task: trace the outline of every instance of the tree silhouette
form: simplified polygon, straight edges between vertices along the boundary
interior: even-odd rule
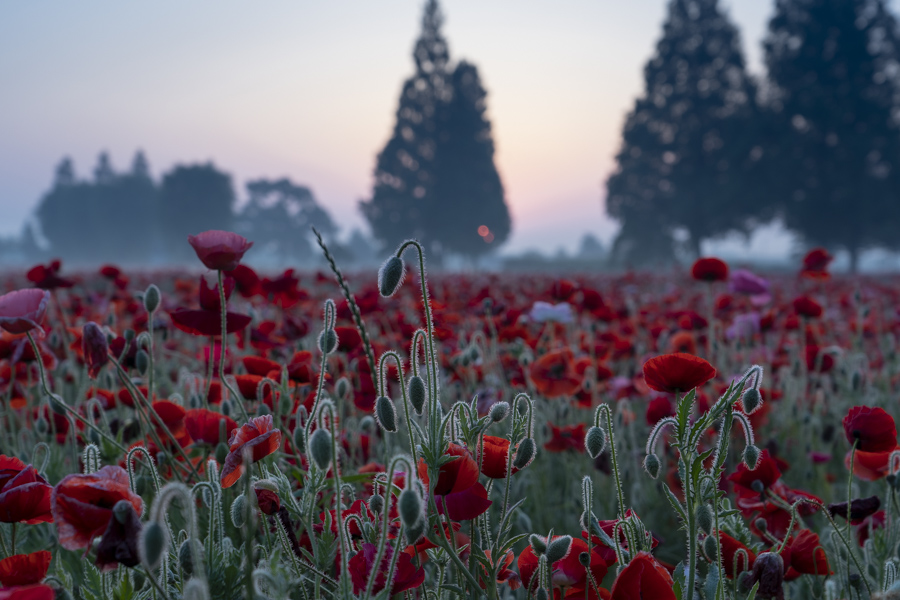
[[[160,227],[162,235],[171,258],[177,260],[189,260],[194,253],[187,242],[187,236],[211,229],[233,230],[234,226],[233,208],[235,201],[235,195],[230,175],[219,170],[211,163],[197,165],[177,166],[163,176],[159,205]]]
[[[676,228],[686,230],[688,250],[699,256],[701,241],[732,230],[747,231],[756,219],[768,217],[757,189],[748,184],[747,171],[757,169],[762,150],[754,136],[753,119],[758,117],[755,101],[756,87],[747,74],[737,31],[720,9],[717,0],[672,0],[656,52],[644,68],[645,92],[626,119],[621,150],[617,156],[617,169],[607,180],[606,212],[623,224],[612,250],[616,260],[634,263],[672,260]]]
[[[775,180],[784,199],[785,224],[810,243],[846,249],[850,253],[851,269],[856,270],[861,249],[880,244],[897,247],[898,191],[900,144],[897,120],[900,62],[897,23],[882,0],[778,0],[764,45],[766,62],[773,87],[773,105],[782,133],[770,156],[778,168]]]

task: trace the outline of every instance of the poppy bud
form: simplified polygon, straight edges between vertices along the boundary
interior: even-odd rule
[[[758,409],[762,402],[762,398],[760,392],[755,388],[750,388],[743,394],[742,398],[743,412],[748,415],[750,415]]]
[[[301,426],[299,426],[294,429],[292,437],[296,448],[299,453],[304,454],[306,453],[306,444],[304,428]]]
[[[231,519],[234,526],[239,529],[243,528],[246,522],[248,499],[242,492],[233,502],[231,506],[230,513]]]
[[[255,482],[253,485],[257,500],[257,505],[261,512],[267,515],[272,515],[277,513],[281,505],[281,502],[277,492],[277,485],[271,480],[265,479]]]
[[[49,423],[45,417],[41,413],[35,421],[34,427],[36,432],[40,435],[45,435],[49,430]]]
[[[408,488],[401,491],[398,501],[398,510],[402,525],[407,528],[411,528],[417,524],[423,517],[423,506],[421,498],[416,492]]]
[[[427,389],[424,381],[419,375],[414,375],[409,379],[408,386],[408,396],[416,414],[421,415],[427,398]]]
[[[318,468],[323,471],[326,471],[332,460],[332,439],[330,434],[323,427],[315,430],[308,439],[309,454]]]
[[[222,414],[229,418],[233,414],[234,410],[232,402],[227,399],[222,402],[220,406]]]
[[[702,548],[705,555],[708,559],[712,561],[716,561],[718,554],[718,548],[715,537],[711,535],[707,535],[703,542]]]
[[[67,411],[65,402],[58,394],[52,393],[46,396],[49,405],[53,412],[60,415],[66,415]]]
[[[116,503],[113,508],[113,515],[120,524],[125,524],[129,517],[130,513],[134,511],[133,506],[127,501],[122,500]]]
[[[768,527],[768,523],[764,518],[760,517],[754,521],[754,525],[762,534],[766,533]]]
[[[178,555],[178,561],[184,573],[189,575],[193,573],[193,557],[190,545],[192,541],[191,539],[186,539],[179,548]],[[193,543],[199,545],[198,541]]]
[[[600,427],[592,426],[588,431],[585,437],[585,447],[589,456],[593,459],[595,459],[604,451],[606,443],[606,436],[604,432]]]
[[[317,343],[320,352],[327,355],[332,353],[337,348],[338,342],[338,335],[334,329],[328,328],[330,329],[324,329],[320,334],[318,338]]]
[[[381,396],[377,398],[375,405],[375,413],[376,419],[382,428],[387,432],[393,433],[397,431],[396,412],[393,402],[387,396]]]
[[[427,519],[422,519],[413,526],[407,529],[405,533],[408,544],[412,545],[418,542],[422,538],[425,533],[427,523]]]
[[[544,554],[547,550],[546,542],[544,538],[535,534],[531,534],[529,537],[529,543],[533,551],[536,556],[540,556]]]
[[[142,349],[138,350],[135,356],[135,366],[141,376],[145,375],[149,369],[150,363],[149,353]]]
[[[658,478],[660,467],[660,462],[658,457],[654,454],[648,454],[643,461],[643,465],[648,474],[654,479]]]
[[[528,437],[522,440],[518,447],[513,464],[517,469],[521,470],[527,467],[534,459],[536,455],[536,446],[533,438]]]
[[[590,562],[590,555],[586,552],[581,552],[579,555],[579,562],[582,566],[587,567],[589,566]]]
[[[392,296],[402,284],[405,274],[405,265],[401,258],[396,256],[392,256],[383,263],[378,272],[378,286],[381,296],[386,298]]]
[[[764,552],[759,554],[754,562],[750,579],[751,585],[758,582],[758,595],[763,598],[782,597],[783,591],[784,563],[782,558],[779,554],[772,552]]]
[[[209,600],[210,596],[208,591],[207,584],[199,578],[192,578],[185,584],[182,598],[185,600]]]
[[[335,388],[335,393],[338,398],[344,400],[348,398],[350,394],[351,390],[351,385],[349,381],[346,377],[340,377],[336,383]]]
[[[571,547],[572,541],[571,536],[565,535],[557,538],[551,541],[547,544],[546,556],[548,561],[551,565],[567,556]]]
[[[129,328],[124,330],[123,334],[123,338],[129,343],[133,342],[134,338],[135,338],[136,334],[135,330]]]
[[[166,549],[167,544],[166,533],[163,527],[156,521],[150,521],[144,528],[141,537],[140,549],[142,562],[151,571],[157,568]]]
[[[229,448],[227,444],[221,442],[216,446],[215,453],[215,457],[218,463],[223,464],[225,461],[229,452]]]
[[[370,416],[366,414],[360,421],[359,425],[362,430],[370,432],[374,429],[375,425],[374,419]]]
[[[84,325],[82,333],[82,348],[89,375],[94,380],[100,370],[108,361],[108,343],[105,335],[99,326],[93,322],[89,322]]]
[[[547,590],[544,588],[539,588],[536,593],[535,598],[536,596],[536,600],[548,600],[549,596]]]
[[[146,311],[151,314],[155,312],[159,305],[161,300],[160,291],[155,284],[151,284],[145,291],[143,297],[143,303]]]
[[[264,416],[270,414],[270,412],[269,408],[266,404],[262,403],[260,403],[257,408],[256,413],[257,417],[262,416]]]
[[[495,423],[502,422],[508,415],[510,411],[509,403],[501,401],[494,404],[491,408],[489,415],[490,420]]]
[[[759,448],[752,444],[745,447],[743,454],[743,461],[750,470],[755,470],[759,459],[760,453]]]
[[[369,499],[367,504],[369,509],[375,514],[380,514],[384,507],[384,497],[377,494],[373,494]]]
[[[697,510],[697,521],[702,531],[708,534],[712,531],[714,515],[711,506],[708,504],[701,504]]]
[[[278,407],[280,414],[285,415],[290,415],[294,404],[294,401],[290,394],[282,394],[279,400]]]

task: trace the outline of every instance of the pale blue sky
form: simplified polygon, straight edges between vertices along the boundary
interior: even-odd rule
[[[0,234],[16,233],[50,182],[54,166],[64,154],[72,156],[81,177],[91,173],[99,150],[109,150],[116,168],[127,168],[136,149],[145,149],[155,176],[177,163],[211,160],[234,175],[241,196],[248,178],[288,176],[309,186],[345,229],[363,224],[355,203],[369,194],[375,157],[391,133],[401,83],[412,71],[411,48],[418,33],[422,0],[267,1],[263,2],[157,0],[143,3],[100,0],[89,2],[5,2],[0,10],[0,206],[4,210]],[[486,86],[500,169],[514,221],[514,233],[505,250],[574,248],[585,231],[609,240],[616,226],[602,214],[602,183],[612,168],[624,117],[642,88],[642,69],[659,35],[667,0],[442,0],[451,56],[475,62]],[[722,0],[741,29],[752,71],[760,72],[760,41],[773,4],[770,0]]]

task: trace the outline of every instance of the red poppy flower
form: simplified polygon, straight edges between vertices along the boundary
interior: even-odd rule
[[[50,586],[43,584],[35,584],[37,585],[19,586],[0,589],[0,600],[54,600],[55,596],[55,592]]]
[[[229,452],[223,466],[221,476],[221,484],[224,489],[230,487],[238,481],[246,468],[243,462],[243,452],[245,448],[250,450],[252,454],[252,461],[256,462],[278,450],[281,446],[282,436],[279,429],[275,429],[272,415],[265,415],[252,419],[240,428],[233,431],[229,441]]]
[[[184,417],[184,425],[191,439],[195,441],[212,445],[227,441],[231,431],[237,428],[237,423],[229,417],[220,413],[208,409],[200,408],[188,410]]]
[[[361,594],[366,588],[371,572],[374,567],[377,551],[377,545],[366,542],[359,551],[348,562],[349,573],[351,577],[355,594]],[[416,568],[410,555],[403,551],[399,557],[394,573],[389,596],[393,596],[402,592],[421,586],[425,579],[425,571],[421,568]],[[389,543],[385,549],[382,562],[375,580],[373,590],[376,594],[386,587],[385,574],[389,568],[393,554],[393,548]]]
[[[109,264],[101,266],[99,270],[99,274],[104,277],[108,279],[113,280],[118,279],[122,274],[121,269],[114,265]]]
[[[188,241],[203,264],[211,270],[232,271],[238,266],[245,252],[251,248],[253,243],[237,233],[219,230],[212,230],[193,235],[188,235]]]
[[[482,461],[482,473],[488,477],[494,479],[502,479],[506,478],[510,443],[509,439],[488,435],[483,436]],[[518,470],[513,467],[513,474]]]
[[[867,481],[876,481],[886,476],[889,470],[890,456],[897,447],[889,451],[873,452],[858,451],[854,452],[848,451],[845,457],[845,467],[849,469],[850,465],[851,453],[853,456],[852,474],[861,479]]]
[[[735,575],[745,571],[750,571],[757,555],[748,547],[723,531],[720,531],[720,543],[721,547],[723,568],[727,577],[733,579]],[[746,553],[746,557],[739,553],[740,549]]]
[[[770,455],[768,450],[763,449],[754,470],[749,469],[743,462],[738,464],[736,472],[726,478],[735,485],[735,493],[740,496],[757,497],[762,493],[753,487],[761,485],[763,491],[772,487],[781,478],[781,472],[775,460]]]
[[[169,313],[173,323],[177,328],[190,334],[209,337],[221,335],[221,313],[216,311],[185,309],[177,309]],[[226,333],[231,334],[242,330],[253,320],[250,316],[228,311],[226,315]]]
[[[33,267],[27,272],[26,277],[28,280],[34,283],[36,288],[47,290],[59,288],[70,288],[75,284],[71,281],[60,277],[61,262],[58,258],[45,265],[37,265]]]
[[[35,329],[39,329],[45,316],[50,296],[48,291],[37,289],[24,289],[10,292],[0,296],[0,328],[14,334],[23,334]]]
[[[26,466],[22,461],[17,458],[0,455],[0,522],[12,523],[23,522],[29,524],[53,521],[50,504],[50,497],[52,488],[44,478],[39,475],[34,467],[30,465]]]
[[[100,327],[95,322],[88,322],[83,326],[82,333],[82,350],[85,362],[88,367],[88,373],[90,378],[95,379],[100,370],[109,361],[108,350],[108,342],[106,336]]]
[[[816,372],[825,373],[831,370],[834,366],[834,358],[831,353],[825,351],[817,345],[810,344],[805,347],[805,359],[808,370],[812,372]]]
[[[676,393],[689,391],[704,384],[716,375],[716,369],[705,360],[693,355],[681,353],[675,353],[658,356],[650,359],[644,363],[643,372],[645,382],[651,389],[662,392]]]
[[[812,279],[827,279],[829,276],[827,269],[833,258],[824,248],[814,248],[805,255],[801,271],[801,275]]]
[[[700,281],[712,282],[726,280],[728,276],[728,265],[723,261],[717,258],[709,257],[711,258],[699,258],[693,265],[691,271],[693,279]]]
[[[509,549],[500,562],[501,566],[498,572],[496,582],[501,585],[505,583],[508,584],[511,590],[515,590],[522,586],[520,575],[509,568],[516,559],[514,552]],[[479,577],[479,583],[483,590],[487,587],[485,580],[489,575],[486,568],[482,567]],[[491,564],[496,565],[492,560],[490,550],[485,550],[485,556]]]
[[[281,365],[274,361],[262,357],[254,356],[247,356],[242,359],[242,361],[249,374],[264,377],[268,375],[274,371],[276,374],[281,372]]]
[[[667,396],[655,396],[648,404],[646,412],[646,421],[648,425],[652,426],[659,422],[663,418],[675,415],[673,404]]]
[[[551,564],[551,584],[554,588],[564,587],[575,596],[583,598],[585,589],[591,586],[587,573],[586,567],[581,564],[579,558],[580,554],[588,551],[587,542],[573,537],[569,551],[565,557]],[[521,552],[517,563],[522,584],[529,590],[534,591],[538,584],[538,579],[535,575],[539,562],[530,545]],[[590,569],[595,581],[599,584],[607,574],[608,566],[596,550],[591,552]],[[554,540],[562,536],[553,536]]]
[[[803,529],[790,541],[790,567],[800,574],[819,575],[825,575],[833,573],[829,568],[826,554],[818,535],[807,529]]]
[[[276,492],[267,488],[254,486],[254,490],[257,500],[257,505],[262,513],[268,515],[273,515],[277,513],[281,505],[280,499]]]
[[[492,502],[488,499],[486,490],[478,481],[479,471],[478,466],[468,449],[458,444],[450,443],[446,455],[458,457],[440,468],[439,477],[433,492],[439,514],[444,514],[444,504],[445,502],[450,519],[457,521],[472,519],[488,510]],[[418,475],[425,485],[429,485],[428,470],[424,460],[420,459],[417,467]]]
[[[551,433],[551,439],[544,443],[544,448],[551,452],[563,452],[567,450],[574,450],[580,452],[584,452],[584,439],[586,432],[586,428],[584,423],[558,427],[552,424],[548,423]]]
[[[796,313],[807,318],[817,318],[821,316],[823,312],[823,307],[818,302],[807,296],[802,296],[793,300],[793,307]]]
[[[183,447],[191,443],[191,438],[185,426],[185,418],[186,412],[183,407],[169,400],[161,400],[152,402],[152,408],[161,419],[178,444]],[[164,442],[169,443],[168,437],[162,430],[162,428],[158,428],[160,437]],[[153,424],[156,425],[155,419]]]
[[[71,474],[63,478],[53,489],[51,499],[52,514],[58,529],[58,537],[61,546],[69,550],[74,550],[88,547],[96,537],[106,531],[110,520],[113,516],[112,509],[119,500],[126,500],[131,504],[137,514],[141,514],[143,509],[143,501],[141,497],[131,492],[129,488],[129,479],[126,471],[119,466],[105,466],[95,473],[85,474]]]
[[[19,554],[0,560],[0,582],[4,587],[25,586],[39,583],[46,577],[52,557],[50,551],[43,550],[28,554]]]
[[[618,575],[611,590],[611,600],[639,600],[649,598],[656,600],[675,600],[676,596],[673,590],[674,582],[670,574],[653,556],[646,552],[638,552],[635,556],[622,570]]]
[[[849,443],[856,443],[857,450],[865,452],[888,452],[897,447],[897,432],[894,420],[887,412],[880,408],[864,406],[853,406],[842,421],[845,435]]]
[[[529,374],[537,390],[544,396],[549,398],[572,395],[580,388],[584,375],[579,375],[574,367],[574,356],[569,348],[546,353],[530,365]]]

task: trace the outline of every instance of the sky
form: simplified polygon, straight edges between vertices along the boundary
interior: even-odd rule
[[[72,156],[79,177],[91,175],[99,151],[109,151],[115,168],[127,169],[136,150],[144,149],[156,177],[178,163],[212,162],[232,175],[241,198],[247,179],[285,176],[308,186],[345,232],[365,226],[356,204],[370,195],[375,157],[391,135],[401,84],[414,70],[411,52],[419,31],[423,0],[343,0],[336,2],[277,0],[250,3],[233,0],[159,0],[144,3],[98,0],[91,2],[6,2],[0,10],[0,209],[0,235],[16,235],[51,182],[54,168],[63,156]],[[494,132],[495,158],[513,220],[513,232],[503,252],[575,250],[587,231],[609,242],[617,227],[603,212],[603,183],[613,168],[624,118],[643,89],[642,69],[659,38],[668,0],[443,0],[444,28],[452,58],[475,62],[488,93],[488,111]],[[740,30],[751,71],[761,72],[760,43],[773,6],[771,0],[721,0]],[[757,236],[745,251],[783,252],[786,237],[771,231]]]

